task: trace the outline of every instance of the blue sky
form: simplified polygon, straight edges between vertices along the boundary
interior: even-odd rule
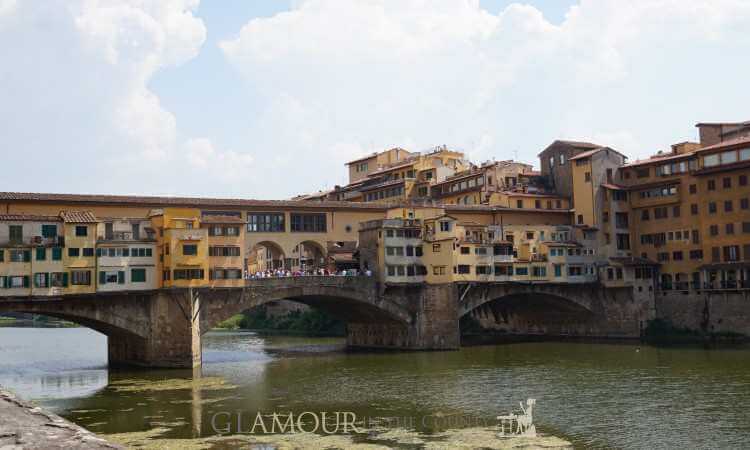
[[[0,190],[283,198],[346,183],[345,161],[396,145],[418,152],[442,144],[465,151],[473,161],[515,158],[538,165],[536,154],[554,139],[587,140],[611,146],[635,158],[645,157],[680,141],[696,139],[695,122],[748,120],[750,62],[740,56],[750,53],[750,2],[731,0],[552,0],[515,3],[504,0],[262,0],[50,0],[46,1],[0,0],[0,133],[4,140],[4,163],[17,169],[0,178]]]

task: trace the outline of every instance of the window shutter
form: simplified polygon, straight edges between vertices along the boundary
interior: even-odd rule
[[[124,257],[129,257],[129,253],[130,254],[129,248],[124,248],[122,251],[123,258]]]
[[[30,262],[31,260],[31,251],[29,250],[24,250],[23,255],[24,262]],[[25,287],[27,287],[26,285]]]
[[[30,283],[29,276],[27,275],[25,276],[23,276],[23,286],[24,288],[28,288]]]
[[[101,257],[102,255],[102,250],[101,248],[97,248],[96,251],[96,255],[97,257]]]
[[[46,287],[52,287],[51,276],[53,274],[49,273],[46,273]]]
[[[68,287],[69,279],[69,273],[67,272],[63,272],[62,279],[63,288],[64,287]]]
[[[125,272],[123,271],[118,271],[118,284],[125,284]]]
[[[104,271],[100,271],[99,274],[99,284],[101,285],[105,285],[106,283],[106,274]]]

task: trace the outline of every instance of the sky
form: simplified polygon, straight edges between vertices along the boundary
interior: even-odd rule
[[[538,165],[537,154],[555,139],[587,140],[614,148],[637,160],[678,142],[697,139],[696,122],[750,120],[750,32],[750,0],[555,0],[519,2],[497,0],[0,0],[0,168],[0,191],[203,196],[269,199],[282,199],[347,183],[346,161],[394,146],[420,152],[441,144],[464,152],[473,161],[516,159]]]

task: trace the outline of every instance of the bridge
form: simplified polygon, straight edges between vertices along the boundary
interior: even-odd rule
[[[119,292],[53,297],[9,297],[0,299],[0,312],[20,312],[42,314],[67,320],[98,331],[108,336],[109,366],[194,367],[201,365],[201,336],[220,322],[236,314],[275,300],[286,299],[320,309],[347,323],[347,345],[351,347],[415,350],[453,350],[460,346],[459,319],[470,315],[481,322],[491,322],[509,333],[558,334],[583,336],[638,337],[641,324],[651,312],[652,305],[633,297],[632,290],[605,288],[597,284],[588,285],[509,283],[382,285],[372,277],[318,276],[249,279],[242,288],[177,288],[135,292]]]

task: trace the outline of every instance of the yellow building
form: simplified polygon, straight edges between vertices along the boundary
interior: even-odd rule
[[[157,232],[157,243],[161,265],[162,277],[162,287],[195,287],[208,285],[209,261],[208,228],[200,228],[200,210],[192,208],[166,208],[153,211],[150,216],[153,225]]]
[[[245,251],[245,229],[246,221],[239,215],[204,215],[201,219],[201,228],[207,229],[208,239],[209,279],[210,285],[214,287],[240,287],[244,285]]]
[[[84,294],[95,293],[97,285],[96,270],[97,263],[96,258],[97,217],[90,211],[77,211],[67,210],[60,213],[63,224],[63,233],[65,248],[63,255],[63,263],[64,269],[69,275],[69,284],[65,289],[65,294]]]

